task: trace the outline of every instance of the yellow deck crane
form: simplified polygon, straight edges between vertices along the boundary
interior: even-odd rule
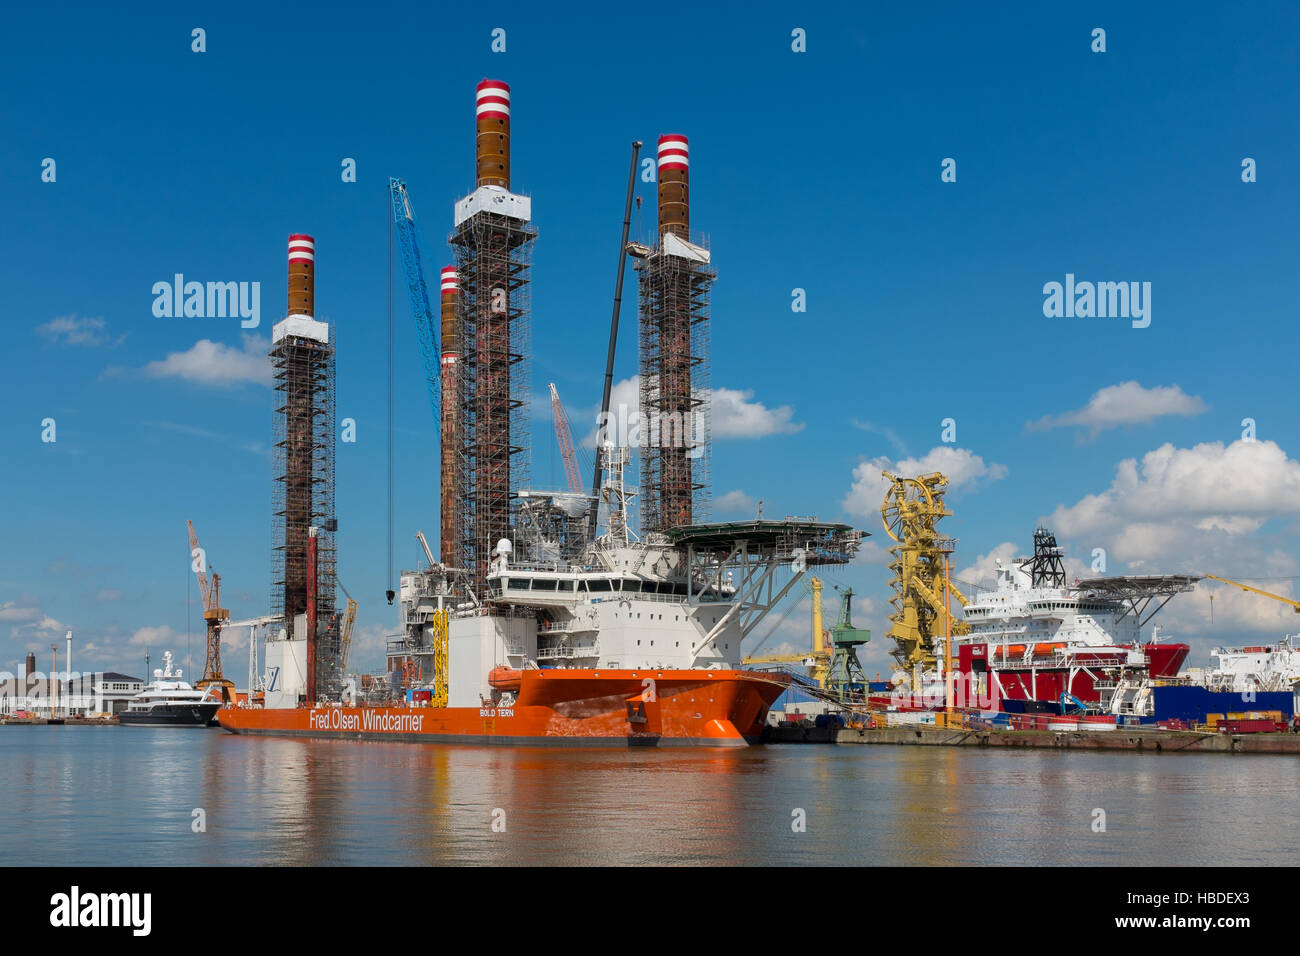
[[[890,569],[894,572],[891,627],[886,635],[896,643],[892,655],[902,669],[909,673],[913,690],[920,690],[922,671],[938,668],[939,656],[952,637],[968,633],[969,625],[953,616],[948,595],[964,608],[968,599],[952,584],[948,561],[955,540],[940,535],[936,527],[941,518],[951,515],[943,500],[948,478],[938,472],[916,477],[901,477],[881,472],[891,484],[881,508],[883,527],[896,544],[892,547]]]
[[[207,630],[206,639],[207,643],[205,668],[203,678],[195,682],[195,689],[206,690],[213,686],[219,686],[223,703],[233,703],[236,699],[235,684],[223,676],[221,657],[221,634],[224,623],[229,620],[230,611],[220,607],[220,576],[214,571],[210,585],[207,577],[205,560],[192,521],[187,520],[192,567],[197,577],[201,593]]]
[[[820,578],[810,577],[807,583],[807,588],[812,597],[812,619],[813,649],[811,654],[804,653],[747,657],[741,662],[745,665],[784,663],[797,663],[809,667],[809,676],[824,688],[833,654],[827,649],[826,632],[823,626],[822,595],[823,583]]]
[[[358,602],[354,599],[336,576],[337,581],[347,600],[346,609],[340,632],[340,674],[344,674],[346,670],[352,636],[358,608]]]
[[[1300,601],[1273,593],[1239,582],[1211,574],[1206,574],[1205,577],[1239,588],[1244,591],[1249,592],[1284,603],[1290,604],[1296,613],[1300,613]]]

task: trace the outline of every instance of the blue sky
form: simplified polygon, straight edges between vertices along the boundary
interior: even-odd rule
[[[959,572],[978,580],[994,555],[1027,548],[1036,521],[1051,519],[1074,559],[1106,547],[1111,571],[1192,571],[1256,577],[1289,594],[1296,574],[1300,475],[1291,357],[1297,308],[1300,16],[1291,4],[1011,6],[716,5],[658,21],[652,8],[433,7],[323,4],[310,9],[231,4],[186,10],[140,4],[132,12],[56,4],[10,12],[0,43],[0,229],[5,347],[0,356],[0,668],[74,628],[84,663],[140,672],[145,645],[199,653],[201,624],[183,523],[193,519],[236,618],[264,613],[269,586],[271,393],[256,379],[271,324],[283,314],[285,237],[303,231],[317,237],[317,314],[338,327],[338,416],[357,420],[358,442],[338,445],[339,575],[361,602],[362,666],[374,666],[396,615],[385,604],[386,177],[405,177],[417,206],[430,270],[446,263],[452,202],[473,187],[473,85],[486,75],[513,85],[513,187],[534,197],[533,392],[555,381],[581,436],[599,399],[629,141],[680,131],[692,139],[692,227],[708,236],[719,277],[713,295],[713,385],[732,391],[731,433],[714,445],[714,492],[739,504],[717,516],[808,514],[851,521],[881,539],[874,471],[900,461],[951,468]],[[397,565],[416,563],[415,529],[436,529],[436,451],[413,326],[397,285]],[[199,281],[260,281],[263,318],[251,341],[234,319],[155,318],[151,286],[179,272]],[[1289,623],[1285,607],[1223,595],[1209,624],[1207,590],[1170,607],[1165,624],[1201,652],[1240,633],[1280,634]],[[1043,286],[1070,273],[1082,280],[1151,282],[1151,323],[1043,316]],[[868,663],[883,668],[888,573],[874,550],[836,577],[864,593],[860,622],[876,632]],[[535,484],[560,484],[564,476],[547,416],[532,441]],[[620,341],[617,379],[636,374],[632,322]],[[639,183],[641,236],[653,230],[654,185]],[[795,607],[767,647],[803,635],[802,608]],[[1028,429],[1027,423],[1074,414],[1076,424]],[[242,677],[247,662],[235,645],[226,669]],[[206,29],[207,52],[191,53],[192,28]],[[357,183],[341,182],[340,162],[356,159]],[[494,27],[506,29],[506,53],[489,50]],[[41,442],[42,419],[56,419],[57,442]],[[806,290],[807,313],[791,313],[794,288]],[[1241,443],[1243,418],[1255,419],[1257,442]],[[944,158],[956,159],[957,182],[940,181]],[[956,419],[957,442],[941,442],[943,419]],[[806,30],[807,52],[791,51],[792,29]],[[1091,52],[1093,28],[1106,29],[1106,52]],[[1243,158],[1256,160],[1257,182],[1242,182]],[[41,182],[44,158],[56,160],[56,182]]]

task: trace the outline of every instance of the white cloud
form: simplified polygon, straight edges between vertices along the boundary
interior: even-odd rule
[[[29,599],[23,599],[19,601],[7,601],[0,605],[0,621],[20,622],[33,620],[42,616],[42,612],[39,606]]]
[[[386,652],[387,642],[400,636],[397,625],[394,621],[387,624],[381,623],[360,624],[354,629],[348,659],[348,673],[381,673],[386,664]]]
[[[172,353],[162,360],[151,362],[144,367],[143,372],[146,376],[156,378],[177,378],[199,384],[226,387],[247,383],[269,386],[272,382],[272,365],[268,357],[269,341],[259,336],[244,334],[239,348],[205,339],[200,340],[185,351]]]
[[[123,341],[125,334],[115,339],[107,333],[105,320],[101,317],[79,318],[74,315],[55,318],[36,327],[34,331],[48,341],[56,344],[90,346],[88,347],[115,346]]]
[[[714,510],[723,513],[752,513],[756,511],[757,505],[756,500],[742,490],[736,489],[714,498]]]
[[[612,383],[610,400],[611,424],[617,426],[639,411],[638,375]],[[600,408],[598,405],[589,409],[581,419],[576,418],[569,420],[576,433],[581,426],[581,421],[589,422],[589,428],[581,442],[581,447],[594,450],[599,423]]]
[[[40,617],[14,627],[10,630],[10,637],[25,642],[25,650],[40,652],[47,651],[51,642],[62,642],[67,629],[63,623],[49,615],[42,612]]]
[[[995,584],[998,564],[1009,565],[1016,559],[1033,555],[1032,536],[1028,536],[1019,544],[1010,541],[1002,542],[986,553],[978,555],[970,562],[963,561],[959,553],[954,560],[953,577],[958,587],[970,598],[974,586],[990,588]],[[1094,575],[1085,561],[1070,555],[1065,555],[1063,561],[1067,583]]]
[[[753,389],[714,388],[709,390],[708,407],[710,434],[713,439],[756,438],[772,434],[797,433],[805,427],[803,423],[793,421],[794,408],[787,405],[770,408],[754,399]],[[639,421],[639,375],[614,383],[611,392],[611,423],[622,428]],[[582,447],[595,448],[599,408],[589,410],[591,424],[582,441]]]
[[[715,388],[710,391],[710,422],[712,437],[718,439],[739,437],[744,438],[760,437],[771,434],[800,432],[805,424],[793,421],[794,407],[785,405],[770,409],[760,402],[752,401],[754,393],[751,389],[741,390],[722,388]]]
[[[907,447],[897,432],[888,426],[875,424],[869,421],[855,419],[851,421],[853,427],[866,432],[883,436],[891,445],[897,455],[907,455]]]
[[[894,474],[907,477],[939,472],[948,477],[948,490],[955,490],[963,486],[974,488],[1005,477],[1008,472],[1006,465],[985,462],[982,457],[968,450],[949,445],[941,445],[933,448],[921,458],[907,458],[894,462],[883,456],[859,463],[853,470],[853,485],[841,504],[847,513],[863,518],[878,517],[882,503],[891,484],[880,472],[887,470]]]
[[[1168,442],[1143,456],[1141,463],[1131,458],[1120,462],[1109,490],[1084,497],[1072,506],[1059,506],[1051,517],[1052,526],[1060,533],[1070,537],[1105,534],[1115,540],[1120,560],[1147,559],[1163,555],[1174,543],[1190,534],[1240,536],[1256,530],[1270,517],[1300,513],[1300,462],[1290,459],[1275,442],[1238,440],[1226,446],[1221,442],[1203,443],[1190,448],[1177,448]]]
[[[1137,459],[1119,461],[1110,488],[1054,510],[1048,524],[1085,554],[1098,547],[1105,549],[1109,573],[1150,573],[1213,573],[1251,583],[1254,578],[1287,578],[1300,574],[1300,561],[1261,534],[1270,518],[1288,518],[1300,511],[1300,465],[1272,441],[1237,441],[1227,445],[1217,441],[1179,449],[1168,443]],[[1195,651],[1203,655],[1212,643],[1239,643],[1242,630],[1279,635],[1298,625],[1289,605],[1203,580],[1193,593],[1176,597],[1159,619],[1175,638],[1205,636]],[[1266,590],[1289,595],[1292,586],[1285,581],[1279,585],[1259,584]],[[1214,623],[1210,623],[1210,593],[1214,593]]]
[[[173,650],[173,653],[177,653],[170,645],[182,636],[166,625],[160,626],[148,626],[137,629],[128,640],[129,644],[134,646],[157,647],[160,651]]]
[[[1103,388],[1096,392],[1084,407],[1054,416],[1050,415],[1026,425],[1029,430],[1040,430],[1071,426],[1086,428],[1092,437],[1109,428],[1147,423],[1164,416],[1192,416],[1201,414],[1209,408],[1199,396],[1188,396],[1178,385],[1144,388],[1135,380]]]
[[[1007,565],[1016,557],[1023,556],[1026,549],[1008,540],[996,546],[988,552],[977,556],[969,563],[957,557],[954,561],[952,576],[958,587],[969,586],[973,584],[989,587],[996,578],[996,570],[999,563]]]

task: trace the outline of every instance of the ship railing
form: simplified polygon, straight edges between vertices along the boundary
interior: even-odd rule
[[[599,656],[598,643],[589,645],[558,645],[551,647],[539,647],[536,656],[538,660],[567,659],[595,657]]]
[[[698,592],[693,593],[689,602],[686,594],[664,594],[652,592],[624,591],[612,591],[608,592],[590,592],[582,595],[591,599],[592,603],[612,601],[642,601],[683,605],[701,604],[706,605],[730,605],[734,599],[721,595],[702,595]]]
[[[1056,668],[1074,666],[1103,668],[1128,665],[1128,655],[1109,654],[1102,656],[1091,656],[1084,658],[1080,654],[1092,654],[1085,647],[1069,651],[1055,650],[1049,655],[1037,655],[1030,651],[1022,655],[1004,657],[1001,653],[992,653],[988,659],[1000,669]]]
[[[594,622],[583,619],[574,619],[569,621],[538,624],[538,636],[554,634],[567,634],[598,631],[599,626]]]

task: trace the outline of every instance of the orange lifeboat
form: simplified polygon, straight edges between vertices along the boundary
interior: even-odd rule
[[[1012,657],[1020,657],[1024,655],[1026,649],[1025,645],[1014,644],[1016,645],[1004,645],[1004,655]]]
[[[520,670],[501,666],[497,666],[489,674],[488,680],[491,687],[496,690],[518,693],[521,687],[522,675]]]
[[[1059,642],[1057,643],[1039,643],[1035,645],[1034,652],[1036,656],[1050,656],[1053,652],[1066,646],[1065,643]]]

